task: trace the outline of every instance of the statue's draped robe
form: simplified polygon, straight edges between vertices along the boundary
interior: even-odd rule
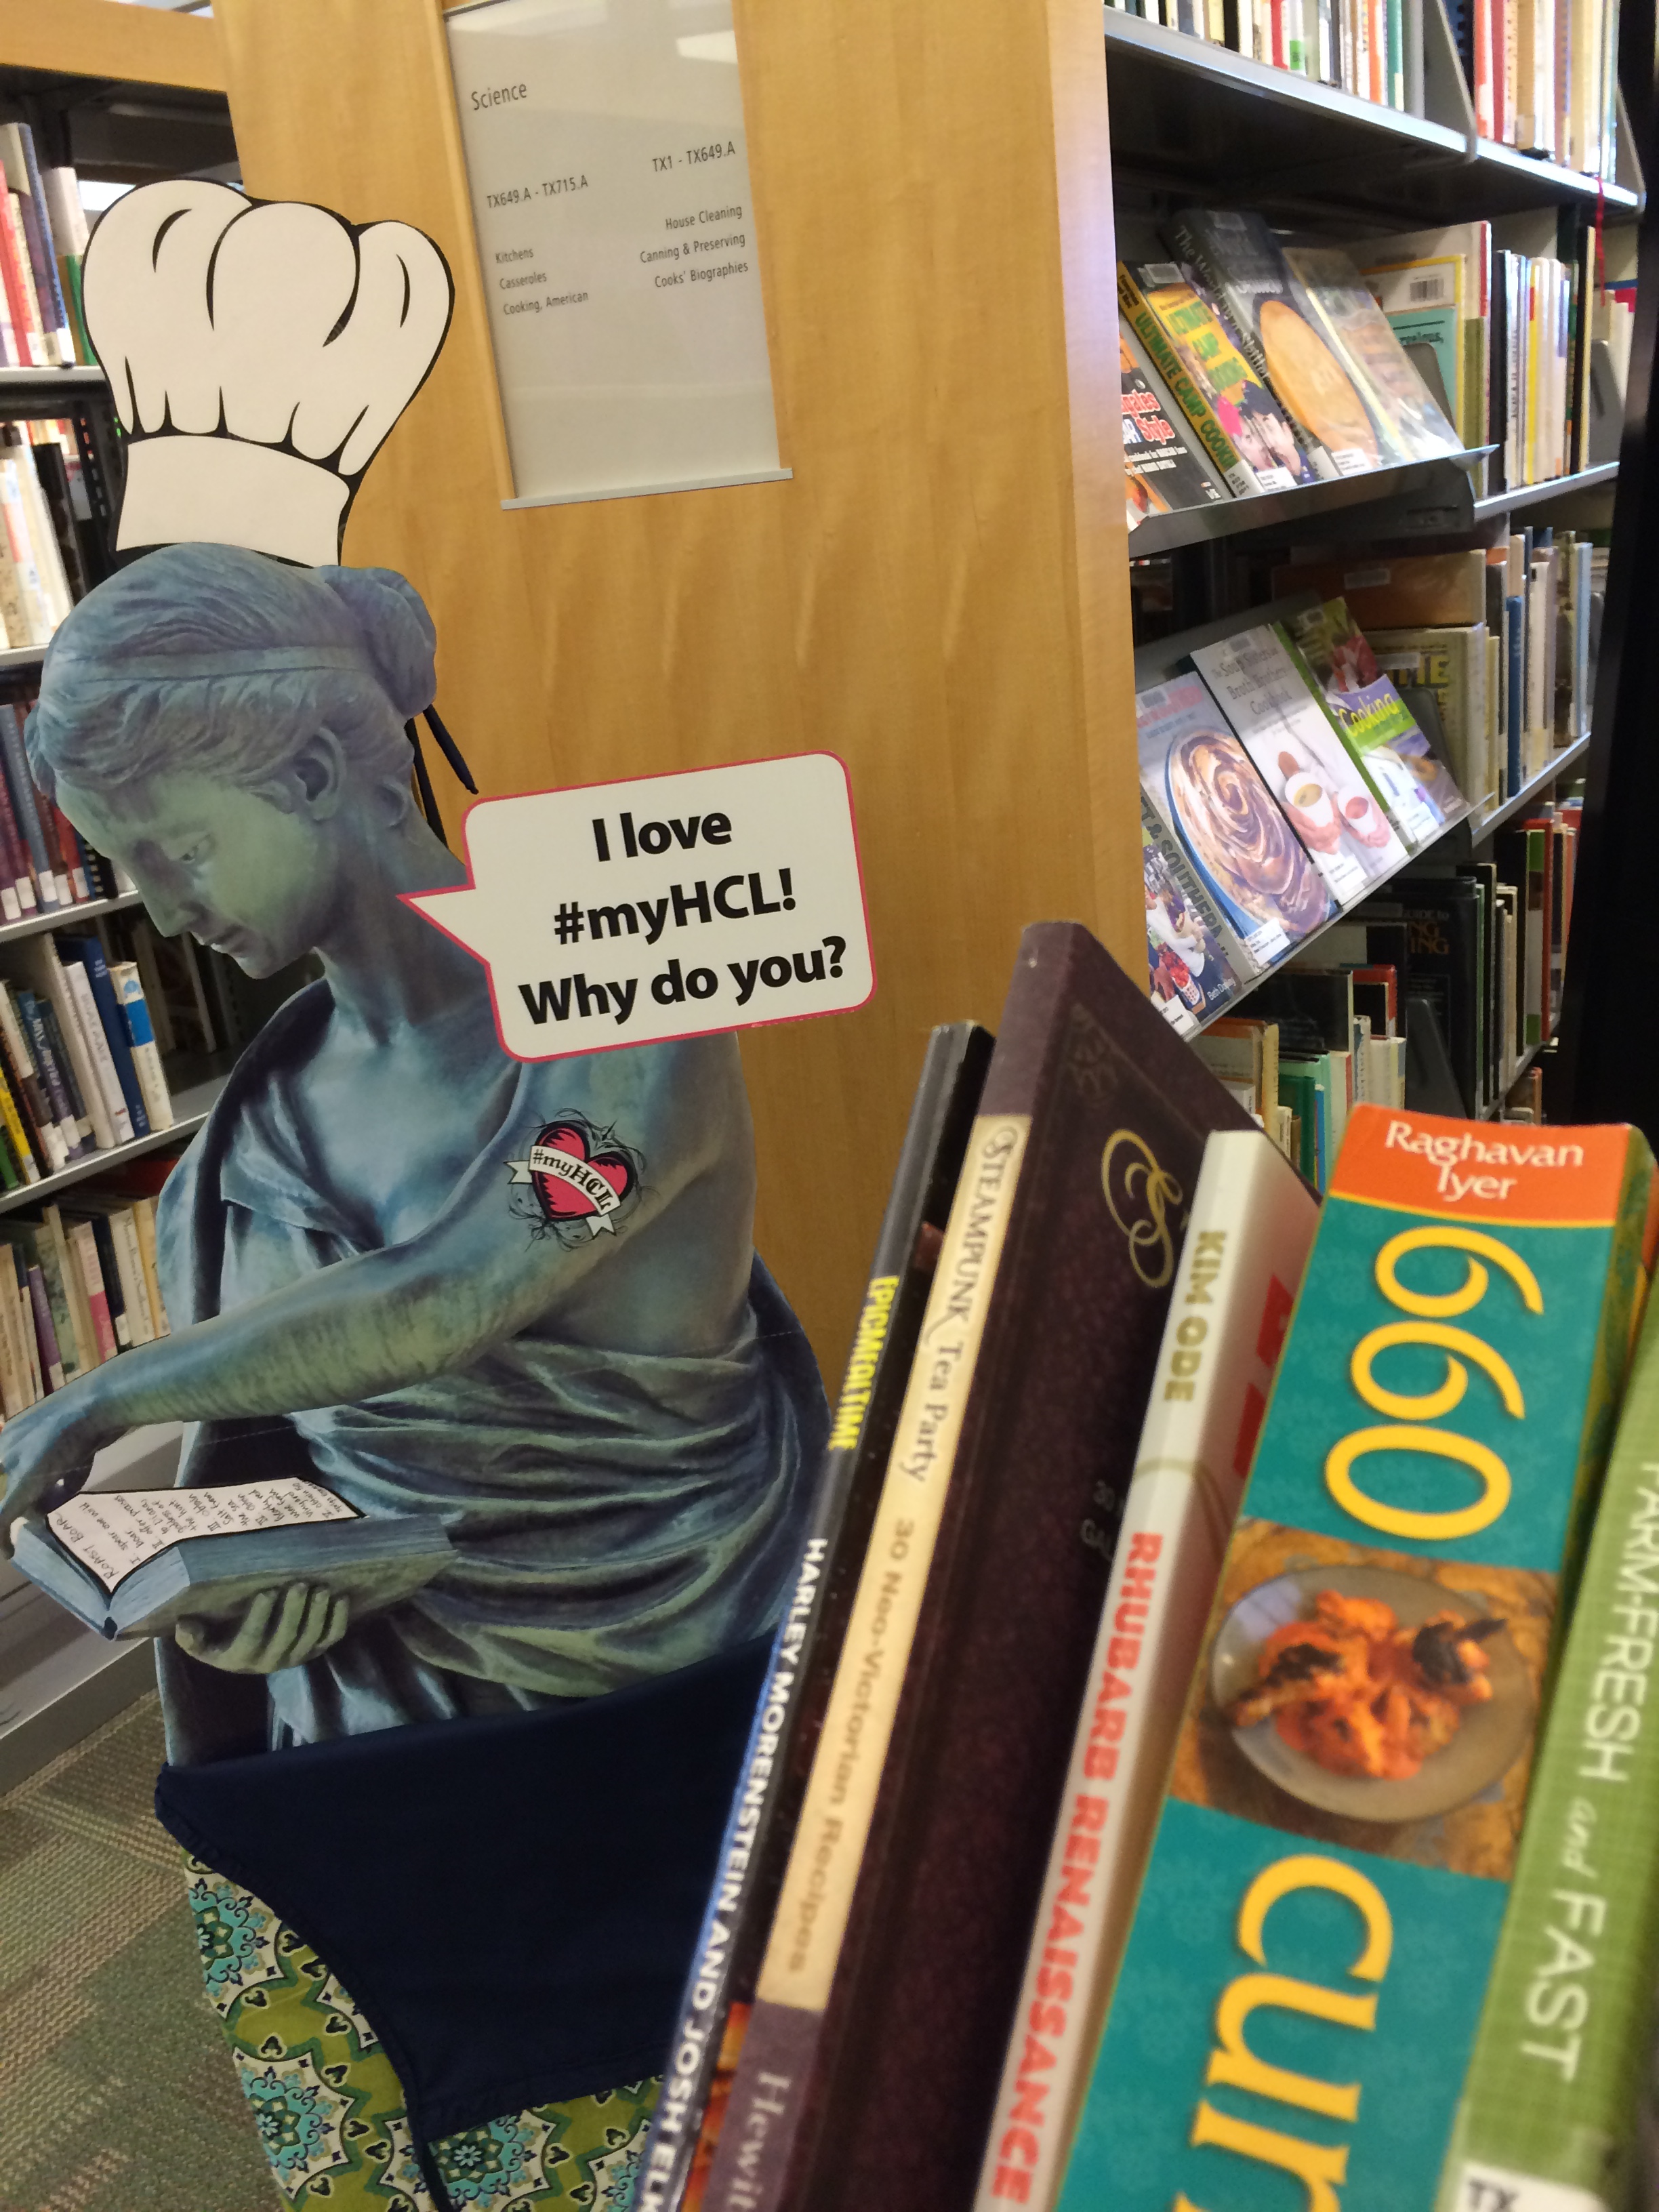
[[[455,1565],[409,1601],[364,1620],[315,1662],[267,1677],[269,1744],[316,1741],[415,1721],[506,1711],[603,1694],[691,1664],[762,1632],[776,1619],[799,1538],[811,1465],[826,1433],[823,1392],[799,1325],[757,1259],[740,1327],[718,1353],[671,1358],[573,1344],[539,1322],[447,1373],[366,1401],[254,1420],[202,1423],[187,1431],[180,1482],[194,1486],[309,1472],[366,1513],[441,1512],[456,1553]],[[362,1251],[375,1242],[349,1194],[333,1190],[292,1099],[285,1073],[307,1056],[331,1010],[326,985],[315,983],[285,1005],[241,1056],[207,1124],[166,1186],[158,1212],[158,1260],[164,1296],[175,1329],[222,1313]],[[246,1747],[249,1683],[189,1662],[164,1639],[158,1648],[174,1762]],[[560,1110],[560,1062],[523,1064],[499,1132],[501,1183],[483,1202],[507,1205],[507,1164]]]

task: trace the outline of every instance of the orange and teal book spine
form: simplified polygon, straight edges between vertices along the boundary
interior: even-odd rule
[[[1331,1184],[1188,1699],[1158,1830],[1067,2169],[1060,2212],[1430,2212],[1469,2060],[1515,1863],[1563,1591],[1572,1587],[1608,1451],[1643,1279],[1642,1243],[1654,1164],[1642,1135],[1628,1127],[1510,1127],[1361,1106],[1354,1111]]]

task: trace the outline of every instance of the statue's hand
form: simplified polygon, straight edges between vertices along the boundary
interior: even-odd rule
[[[306,1663],[340,1640],[350,1625],[350,1606],[347,1597],[332,1595],[326,1588],[296,1583],[258,1593],[248,1602],[239,1620],[209,1621],[187,1616],[177,1622],[174,1638],[182,1650],[197,1659],[232,1673],[265,1674]]]
[[[0,1434],[0,1467],[5,1476],[3,1500],[0,1502],[0,1553],[10,1555],[12,1522],[36,1509],[60,1477],[87,1474],[94,1453],[113,1433],[100,1415],[98,1397],[86,1384],[79,1383],[50,1395],[32,1407],[6,1420]]]

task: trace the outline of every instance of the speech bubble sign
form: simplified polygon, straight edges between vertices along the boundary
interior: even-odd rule
[[[815,753],[477,802],[464,820],[470,885],[403,897],[488,967],[499,1039],[510,1056],[536,1061],[852,1010],[870,999],[875,981],[847,771],[832,754]]]

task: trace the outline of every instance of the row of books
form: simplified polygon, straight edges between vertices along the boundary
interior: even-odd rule
[[[1174,259],[1120,265],[1120,344],[1129,528],[1148,516],[1490,446],[1484,481],[1492,494],[1553,479],[1617,458],[1633,308],[1634,284],[1609,292],[1597,264],[1601,234],[1575,212],[1550,210],[1368,240],[1346,252],[1281,241],[1256,214],[1200,210],[1180,216],[1167,233]]]
[[[1617,177],[1619,11],[1617,0],[1449,0],[1449,29],[1464,72],[1479,136],[1609,183]],[[1108,0],[1110,5],[1404,113],[1425,114],[1425,15],[1439,0]]]
[[[58,806],[37,788],[29,775],[22,734],[27,708],[25,703],[0,702],[0,921],[12,923],[131,893],[133,887],[126,874],[85,842]]]
[[[1435,554],[1381,557],[1368,550],[1328,553],[1316,560],[1283,563],[1273,572],[1273,592],[1343,592],[1353,618],[1364,629],[1378,661],[1444,746],[1482,813],[1507,804],[1549,770],[1556,756],[1589,736],[1608,556],[1604,535],[1528,526],[1489,544],[1442,540],[1455,549]]]
[[[968,1024],[935,1034],[913,1109],[793,1590],[787,1603],[688,1976],[635,2201],[656,2212],[847,2212],[879,2202],[920,2212],[1163,2212],[1172,2204],[1306,2203],[1376,2212],[1476,2212],[1547,2201],[1597,2212],[1626,2202],[1659,1948],[1659,1741],[1644,1693],[1654,1662],[1652,1459],[1659,1444],[1659,1307],[1643,1324],[1655,1164],[1635,1130],[1507,1128],[1368,1103],[1355,1107],[1323,1205],[1083,929],[1054,923],[1025,933],[997,1043]]]
[[[40,164],[33,131],[26,122],[0,124],[0,167],[3,167],[6,206],[0,213],[0,342],[5,366],[48,368],[92,362],[80,313],[80,267],[89,233],[74,167]]]
[[[124,1351],[170,1334],[155,1257],[155,1196],[171,1162],[144,1163],[154,1173],[119,1185],[97,1183],[77,1188],[72,1199],[0,1217],[0,1408],[8,1419]]]
[[[0,422],[0,647],[45,647],[70,611],[102,573],[72,430],[66,422]]]
[[[19,940],[7,951],[8,974],[0,977],[0,1182],[8,1192],[23,1188],[101,1153],[172,1128],[175,1119],[138,963],[108,959],[99,935],[42,932]]]
[[[1115,9],[1166,26],[1401,112],[1421,115],[1425,112],[1423,0],[1107,0]]]
[[[1223,1017],[1194,1042],[1195,1049],[1231,1095],[1247,1110],[1308,1182],[1321,1188],[1326,1153],[1334,1153],[1354,1105],[1365,1102],[1400,1107],[1407,1103],[1407,1041],[1394,1011],[1398,992],[1391,973],[1377,967],[1348,977],[1351,1008],[1373,994],[1387,1004],[1349,1013],[1340,1045],[1331,1046],[1328,1031],[1296,1014],[1283,1023],[1263,1013]]]
[[[1487,492],[1514,490],[1615,459],[1621,430],[1635,292],[1634,280],[1609,281],[1609,261],[1626,258],[1622,234],[1616,241],[1579,210],[1532,210],[1364,243],[1356,256],[1394,331],[1458,424],[1467,447],[1494,447],[1485,467]]]
[[[1616,179],[1619,19],[1618,0],[1452,0],[1452,28],[1470,90],[1479,136],[1609,183]]]

